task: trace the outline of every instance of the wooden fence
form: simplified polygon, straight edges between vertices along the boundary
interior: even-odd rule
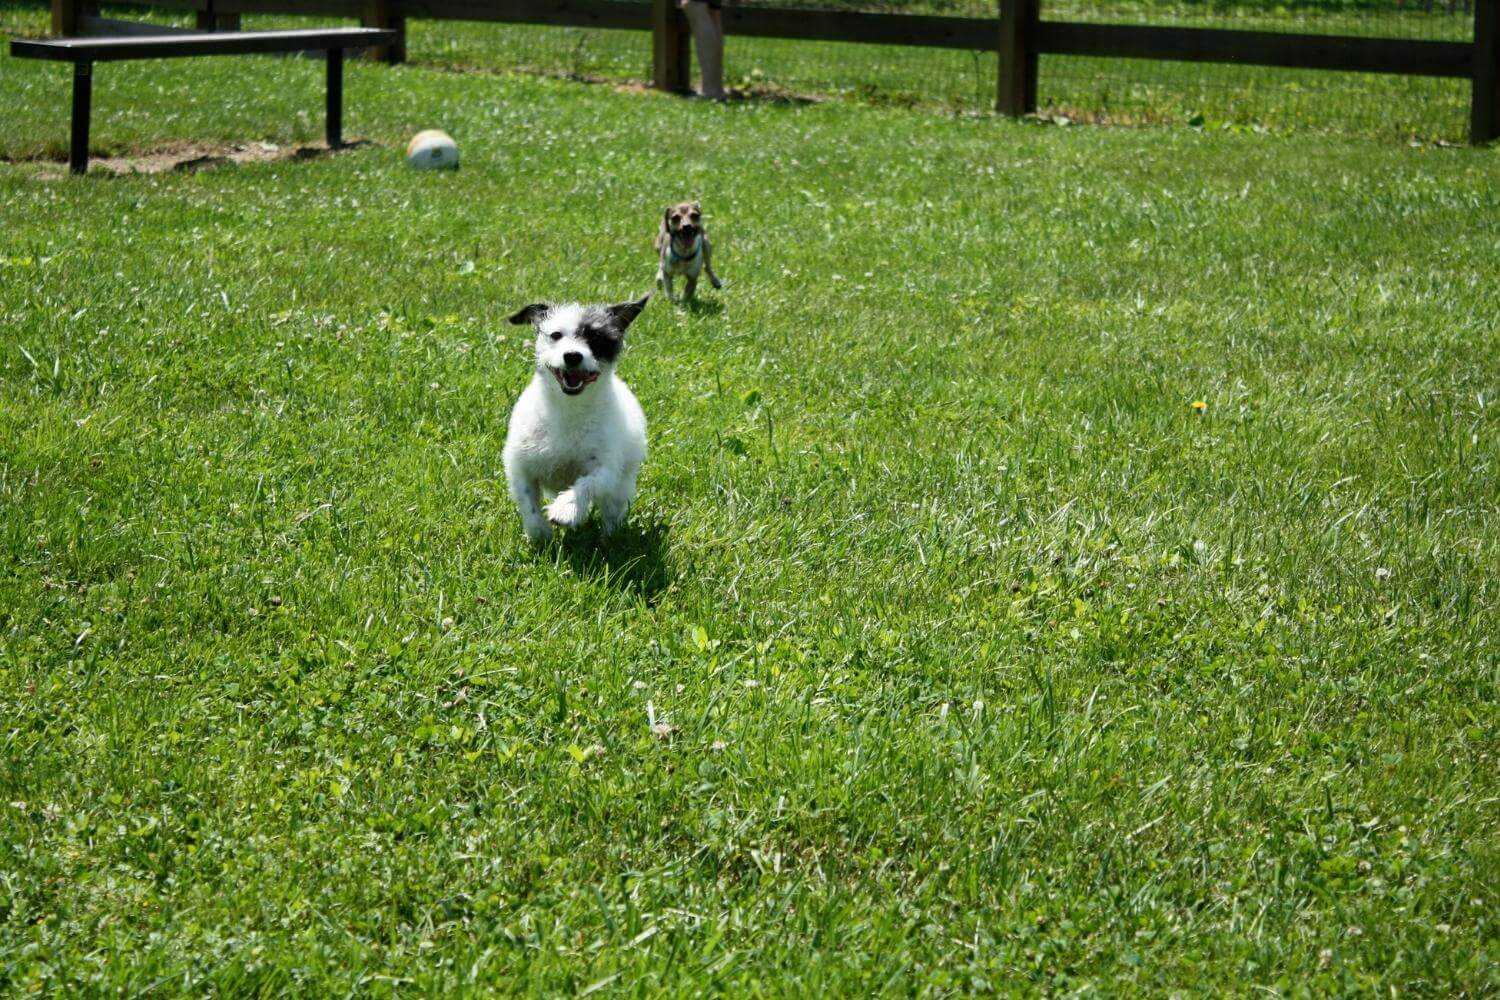
[[[1473,0],[1474,33],[1472,42],[1336,36],[1157,26],[1057,22],[1040,19],[1041,0],[999,0],[996,19],[727,5],[723,13],[727,34],[773,38],[917,46],[995,52],[999,63],[997,111],[1018,117],[1036,110],[1038,56],[1044,54],[1211,62],[1309,69],[1468,78],[1472,84],[1470,140],[1478,144],[1500,138],[1500,0]],[[689,31],[675,0],[213,0],[214,22],[220,27],[235,27],[240,13],[308,14],[358,18],[366,25],[396,29],[399,41],[376,55],[391,63],[405,59],[405,23],[408,18],[501,22],[652,31],[654,86],[667,91],[687,90],[690,70]],[[62,35],[117,30],[120,23],[100,20],[94,0],[52,0],[53,31]],[[141,0],[147,6],[198,11],[200,27],[206,27],[205,0]]]

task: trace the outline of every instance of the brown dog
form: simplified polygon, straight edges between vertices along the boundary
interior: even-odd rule
[[[673,279],[679,276],[686,277],[685,299],[694,298],[699,274],[704,272],[715,289],[722,289],[722,283],[713,271],[711,263],[711,245],[702,224],[701,206],[696,202],[683,202],[666,209],[655,242],[659,257],[658,286],[664,289],[668,297],[674,299]]]

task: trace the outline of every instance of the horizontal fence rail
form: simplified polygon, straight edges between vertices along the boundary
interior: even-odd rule
[[[722,11],[726,33],[750,37],[927,47],[997,53],[1000,65],[996,109],[1013,117],[1036,112],[1037,60],[1040,54],[1200,62],[1470,79],[1472,83],[1470,139],[1477,144],[1500,138],[1500,0],[1475,0],[1473,42],[1320,35],[1222,29],[1041,21],[1039,0],[998,0],[997,18],[985,18],[729,6]],[[215,0],[214,10],[230,19],[240,14],[295,14],[358,18],[366,25],[397,30],[398,41],[377,54],[387,62],[400,62],[405,54],[404,26],[407,19],[454,20],[651,31],[653,36],[653,85],[667,91],[686,91],[689,74],[688,28],[674,0]],[[118,22],[101,20],[90,0],[52,0],[54,33],[66,35],[87,31],[133,30]],[[203,12],[206,0],[141,0],[144,6]]]
[[[1467,43],[1437,41],[1127,25],[1043,22],[1039,26],[1039,50],[1051,54],[1227,63],[1292,68],[1449,77],[1471,76],[1474,47]]]
[[[782,39],[835,41],[985,51],[995,51],[998,23],[993,19],[923,15],[907,15],[851,11],[776,9],[753,7],[724,7],[723,18],[727,34]]]

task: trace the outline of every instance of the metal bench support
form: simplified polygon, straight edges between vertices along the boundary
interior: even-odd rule
[[[187,32],[107,38],[11,39],[10,50],[12,57],[72,62],[74,71],[69,165],[71,173],[84,174],[88,164],[93,66],[97,62],[218,55],[323,52],[327,61],[326,136],[330,149],[342,148],[343,73],[345,50],[391,45],[397,38],[396,31],[370,28],[332,28],[326,29],[247,32]],[[208,13],[214,17],[220,16],[210,7]]]
[[[87,171],[91,109],[92,63],[84,61],[74,63],[71,130],[69,164],[71,173],[82,174]]]
[[[342,146],[342,105],[343,83],[343,59],[344,53],[342,49],[329,49],[326,54],[327,66],[326,110],[326,141],[330,149],[336,149]]]

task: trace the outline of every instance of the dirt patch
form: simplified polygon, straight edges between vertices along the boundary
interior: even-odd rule
[[[431,71],[470,76],[503,76],[518,75],[547,78],[598,86],[606,86],[618,93],[637,95],[659,95],[663,94],[648,83],[638,80],[621,80],[617,78],[584,73],[560,71],[527,66],[499,68],[466,63],[448,64],[422,63],[423,68]],[[762,103],[804,105],[821,103],[826,99],[821,95],[799,93],[768,83],[747,81],[741,85],[726,88],[724,103],[757,102]],[[689,94],[679,96],[702,99]]]
[[[748,84],[743,86],[726,88],[726,94],[721,103],[736,103],[751,102],[796,105],[807,105],[820,103],[824,100],[821,96],[795,93],[787,89],[768,84]],[[609,84],[616,92],[640,95],[648,94],[652,95],[661,94],[647,83],[636,81],[621,82],[602,79],[583,79],[573,76],[563,78],[581,82]],[[681,96],[696,100],[710,100],[697,95],[690,94]]]
[[[313,159],[333,155],[335,151],[324,145],[283,146],[266,141],[234,145],[179,143],[127,155],[90,157],[88,170],[119,176],[213,169],[240,164]],[[36,177],[51,181],[67,176],[67,161],[39,157],[7,159],[3,162],[37,165]],[[347,142],[339,151],[367,146],[369,141]]]

